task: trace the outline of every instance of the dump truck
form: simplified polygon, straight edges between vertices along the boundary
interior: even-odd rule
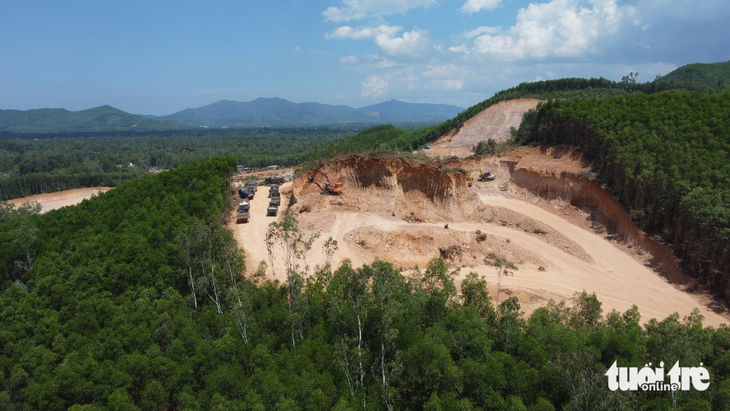
[[[243,188],[238,191],[240,199],[252,199],[254,196],[254,192],[247,190],[249,189]]]
[[[267,208],[267,216],[276,216],[278,212],[278,210],[279,204],[272,201],[273,202],[270,202],[268,207]]]
[[[275,203],[278,205],[281,203],[281,196],[279,192],[277,190],[276,192],[272,192],[270,198],[271,196],[270,202]]]
[[[237,213],[237,223],[245,222],[249,222],[250,216],[249,204],[249,200],[245,199],[240,202],[239,207]]]
[[[258,185],[254,180],[253,182],[249,182],[246,187],[247,190],[254,193],[257,191],[257,187]]]
[[[279,185],[284,183],[284,178],[282,177],[266,177],[264,181],[264,184],[267,185],[271,185],[275,184]]]
[[[271,197],[274,192],[278,193],[279,191],[279,186],[277,185],[272,185],[269,190],[269,197]]]

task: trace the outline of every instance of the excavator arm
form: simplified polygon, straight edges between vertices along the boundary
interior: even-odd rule
[[[339,182],[332,185],[328,176],[318,166],[312,173],[308,178],[308,182],[316,184],[320,189],[324,193],[329,194],[333,194],[338,195],[342,193],[343,189],[342,183]],[[314,181],[315,177],[319,173],[323,176],[326,181],[324,187],[323,187],[318,183]]]

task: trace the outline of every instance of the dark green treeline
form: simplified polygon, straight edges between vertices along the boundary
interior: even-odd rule
[[[610,98],[561,101],[551,101],[526,114],[514,138],[519,142],[535,141],[544,144],[567,144],[580,148],[592,162],[599,179],[629,212],[634,222],[649,233],[661,235],[674,249],[692,276],[698,278],[724,297],[730,296],[730,167],[730,90],[712,94],[693,92],[670,91],[651,95],[636,93]]]

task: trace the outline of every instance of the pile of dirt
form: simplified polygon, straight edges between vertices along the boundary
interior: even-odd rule
[[[544,242],[553,246],[561,250],[566,253],[586,262],[593,263],[592,257],[577,243],[551,227],[539,221],[505,207],[495,207],[485,206],[481,212],[482,222],[499,225],[512,228],[516,230],[520,230],[532,236],[539,238]]]
[[[541,266],[547,265],[537,254],[518,245],[501,236],[480,234],[473,231],[452,230],[430,224],[416,226],[401,225],[388,229],[371,225],[359,227],[347,233],[344,239],[350,248],[357,249],[359,254],[376,256],[383,261],[390,262],[402,269],[410,269],[417,265],[423,268],[433,257],[442,257],[450,267],[462,267],[493,266],[497,258],[521,265],[527,264]]]

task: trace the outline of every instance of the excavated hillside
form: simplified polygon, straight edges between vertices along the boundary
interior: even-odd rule
[[[533,99],[514,99],[497,103],[489,107],[467,121],[462,127],[455,129],[441,137],[431,145],[429,154],[434,156],[449,157],[455,156],[462,158],[469,157],[472,153],[472,148],[481,141],[492,139],[499,143],[511,139],[510,131],[512,127],[519,128],[524,113],[530,109],[534,109],[541,100]]]
[[[311,172],[300,175],[282,187],[284,202],[296,214],[305,237],[320,232],[302,264],[310,275],[316,266],[326,263],[323,244],[330,236],[339,243],[331,263],[336,267],[345,259],[350,259],[354,266],[370,263],[377,257],[407,271],[416,266],[424,267],[431,258],[442,256],[452,268],[461,268],[460,279],[472,270],[486,277],[493,297],[497,292],[496,258],[513,262],[519,269],[502,281],[502,295],[516,295],[527,313],[551,300],[569,300],[574,293],[584,290],[596,293],[607,311],[614,309],[625,311],[635,304],[639,307],[643,319],[664,318],[676,311],[685,317],[697,306],[710,325],[727,324],[727,316],[706,297],[686,292],[688,281],[683,275],[671,250],[645,236],[632,225],[628,215],[609,194],[589,179],[591,166],[579,153],[567,148],[522,147],[501,155],[466,159],[444,164],[383,156],[353,155],[321,167],[332,183],[343,182],[344,192],[338,196],[322,194],[316,184],[307,182]],[[270,262],[264,242],[267,227],[276,217],[265,217],[267,198],[252,200],[252,221],[246,224],[235,224],[234,214],[230,224],[247,255],[249,271],[255,271],[260,261]],[[280,279],[284,272],[284,262],[279,250],[275,248],[273,263],[265,272]],[[469,184],[469,170],[494,171],[497,180]],[[323,184],[325,178],[317,173],[314,181]]]

